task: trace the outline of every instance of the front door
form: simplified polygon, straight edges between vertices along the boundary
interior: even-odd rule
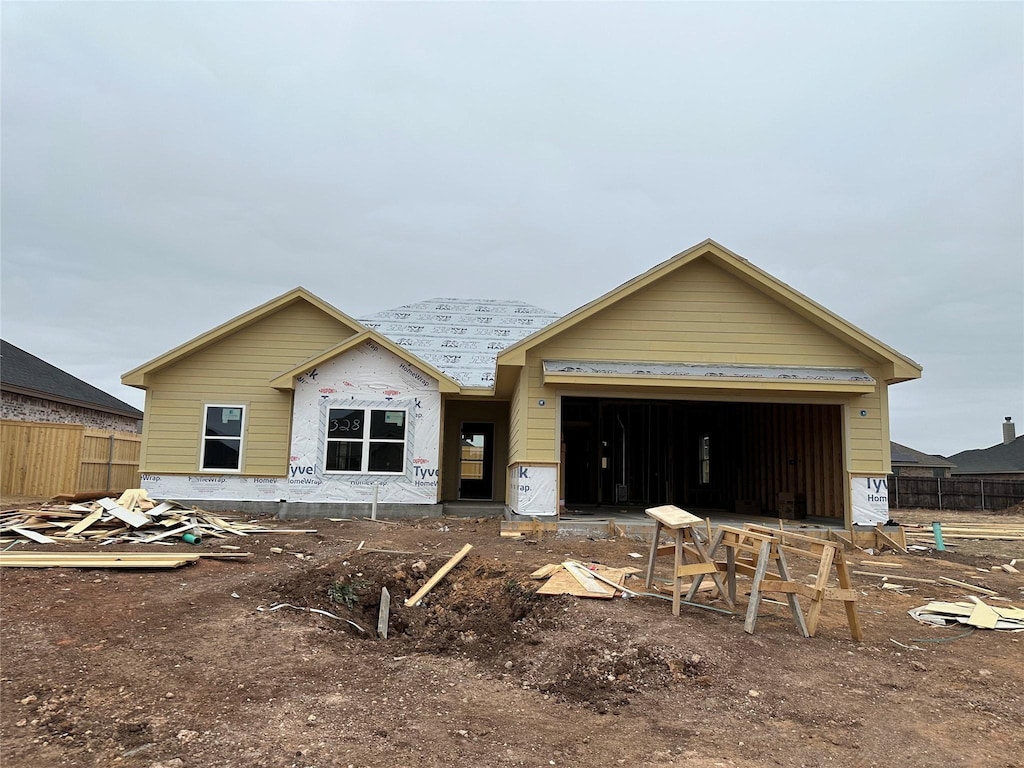
[[[460,438],[460,475],[459,498],[474,500],[491,500],[493,496],[492,480],[493,476],[493,447],[494,427],[493,423],[465,423],[462,427]]]

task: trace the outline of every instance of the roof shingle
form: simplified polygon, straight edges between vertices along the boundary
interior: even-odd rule
[[[0,340],[0,389],[45,399],[53,399],[79,406],[139,419],[143,418],[143,413],[132,406],[52,365],[4,340]]]

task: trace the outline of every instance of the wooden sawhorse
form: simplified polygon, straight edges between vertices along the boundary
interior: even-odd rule
[[[753,634],[763,593],[784,593],[797,627],[805,638],[815,634],[825,599],[843,601],[852,638],[856,641],[863,639],[856,609],[856,592],[852,588],[841,546],[829,541],[749,523],[744,529],[720,526],[710,547],[710,557],[715,557],[721,547],[725,548],[726,562],[718,565],[725,570],[729,600],[736,601],[736,573],[751,577],[752,581],[744,628],[747,633]],[[818,564],[814,586],[791,579],[787,562],[787,554],[811,559]],[[806,618],[801,608],[798,596],[807,597],[811,602]],[[686,598],[696,594],[703,576],[697,575]],[[839,588],[827,587],[833,567],[837,573]],[[777,574],[767,571],[772,562],[776,564]]]
[[[711,575],[719,594],[729,607],[733,607],[731,596],[727,595],[716,565],[693,526],[703,522],[701,518],[672,505],[666,505],[647,509],[645,513],[655,521],[655,528],[652,538],[645,585],[649,591],[652,584],[656,558],[660,555],[659,546],[661,531],[665,528],[675,532],[674,543],[665,549],[672,549],[674,556],[673,579],[673,615],[679,616],[682,593],[682,578],[687,577],[695,578],[694,585],[705,575]],[[686,599],[691,600],[696,591],[692,587]]]

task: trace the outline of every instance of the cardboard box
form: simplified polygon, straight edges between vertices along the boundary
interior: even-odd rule
[[[789,519],[793,520],[806,518],[806,501],[804,495],[787,492],[781,492],[777,494],[777,508],[778,516],[782,519]]]

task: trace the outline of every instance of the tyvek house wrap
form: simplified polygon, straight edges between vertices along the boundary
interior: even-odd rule
[[[372,502],[376,486],[378,503],[435,504],[438,495],[441,398],[436,380],[370,340],[297,378],[294,392],[290,457],[287,478],[253,477],[225,474],[200,474],[188,476],[142,475],[142,485],[156,498],[354,503]],[[356,408],[406,411],[405,471],[401,474],[351,473],[329,473],[325,471],[328,413],[331,408]]]
[[[380,503],[436,503],[438,492],[441,398],[436,380],[372,341],[368,341],[297,379],[294,397],[292,436],[287,498],[292,501],[333,502],[372,502],[375,488]],[[331,408],[351,408],[405,410],[406,416],[405,472],[400,475],[365,473],[329,473],[324,470],[328,413]]]

